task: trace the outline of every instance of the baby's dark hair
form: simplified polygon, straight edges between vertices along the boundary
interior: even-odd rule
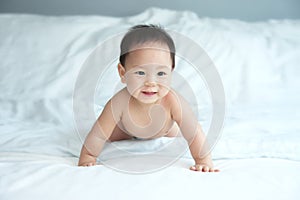
[[[130,28],[123,38],[120,45],[121,51],[119,59],[120,63],[124,66],[125,66],[125,61],[127,56],[130,51],[130,48],[134,47],[134,46],[139,44],[143,44],[147,42],[158,42],[164,44],[165,44],[169,47],[172,63],[172,70],[175,66],[175,46],[173,40],[169,34],[161,27],[157,25],[149,24],[151,25],[137,25]]]

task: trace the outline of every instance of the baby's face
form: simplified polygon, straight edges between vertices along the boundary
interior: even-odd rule
[[[170,89],[172,68],[172,62],[168,46],[156,43],[147,43],[142,45],[135,47],[135,50],[130,52],[126,58],[124,73],[123,82],[127,84],[127,88],[130,94],[134,97],[139,101],[146,104],[153,103],[162,98],[168,93]]]

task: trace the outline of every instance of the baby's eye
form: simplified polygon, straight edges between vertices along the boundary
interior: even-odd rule
[[[137,72],[134,73],[140,75],[145,75],[145,72],[141,71],[137,71]]]
[[[159,76],[163,76],[167,74],[164,72],[158,72],[157,75]]]

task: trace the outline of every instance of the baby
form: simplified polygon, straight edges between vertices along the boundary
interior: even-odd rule
[[[211,156],[204,145],[205,137],[199,124],[190,107],[186,101],[170,87],[173,70],[175,66],[175,46],[173,41],[169,34],[160,27],[153,25],[138,25],[131,28],[122,39],[121,46],[121,52],[118,67],[118,72],[122,82],[127,86],[117,93],[108,101],[99,117],[86,138],[82,148],[78,166],[91,166],[96,165],[96,159],[99,155],[106,141],[116,141],[135,138],[150,139],[161,137],[175,137],[181,134],[187,141],[195,163],[190,169],[195,171],[212,172],[220,171],[213,167]]]

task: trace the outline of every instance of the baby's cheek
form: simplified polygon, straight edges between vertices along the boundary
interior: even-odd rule
[[[143,81],[138,79],[127,79],[126,84],[127,84],[127,88],[130,94],[132,95],[138,91],[138,89],[142,87],[143,85]]]
[[[158,79],[157,83],[160,87],[162,90],[162,88],[166,89],[170,89],[170,85],[171,85],[170,79],[164,79],[160,78],[162,79]]]
[[[159,85],[164,86],[168,88],[170,87],[171,83],[171,77],[169,74],[168,76],[160,77],[158,77],[156,81]]]
[[[162,97],[166,96],[170,90],[170,88],[165,86],[160,86],[159,92],[159,96]]]

